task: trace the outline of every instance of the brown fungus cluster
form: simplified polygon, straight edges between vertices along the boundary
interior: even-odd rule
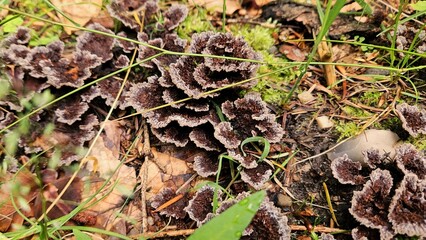
[[[176,203],[176,206],[171,205],[161,210],[160,213],[167,216],[172,216],[178,218],[182,218],[186,216],[186,214],[200,226],[206,223],[232,206],[243,199],[250,195],[248,192],[243,192],[234,197],[223,201],[224,195],[221,190],[217,191],[218,208],[213,213],[213,201],[215,189],[211,186],[205,185],[195,192],[189,200],[186,195]],[[290,239],[290,229],[287,223],[287,217],[266,197],[262,202],[257,212],[249,225],[242,234],[241,239]],[[175,196],[172,190],[167,187],[152,199],[151,204],[152,208],[157,208]]]
[[[189,53],[227,56],[227,59],[210,57],[188,56],[177,57],[165,55],[146,63],[146,67],[158,67],[160,75],[150,77],[146,82],[134,83],[129,90],[128,104],[143,113],[151,127],[152,133],[161,141],[174,144],[180,148],[192,144],[208,152],[219,153],[226,150],[230,156],[240,162],[247,171],[243,173],[243,179],[258,190],[273,172],[269,167],[258,168],[258,171],[252,170],[258,166],[255,158],[242,154],[239,146],[245,138],[256,136],[260,136],[272,143],[280,141],[283,135],[283,129],[275,120],[275,115],[271,113],[259,95],[255,93],[248,93],[242,98],[237,98],[239,90],[250,88],[255,82],[251,81],[223,91],[205,94],[206,92],[245,80],[255,76],[258,64],[252,61],[239,61],[231,58],[242,58],[255,61],[260,59],[259,55],[241,38],[236,38],[228,33],[219,33],[207,32],[193,35],[189,48]],[[175,34],[169,33],[160,38],[148,40],[146,35],[139,34],[138,38],[152,45],[172,51],[182,52],[185,48],[185,42]],[[213,155],[208,153],[195,158],[194,167],[201,176],[208,176],[214,174],[217,170],[217,165],[206,159],[206,155]],[[139,58],[145,58],[151,56],[159,52],[145,46],[140,46]],[[221,120],[214,105],[219,106],[225,118]],[[170,105],[170,107],[152,111],[148,110],[163,105]],[[174,102],[189,98],[193,98],[187,101],[176,103]]]
[[[235,37],[229,33],[206,32],[193,35],[189,43],[178,36],[175,31],[179,24],[187,17],[188,9],[182,5],[174,5],[162,14],[164,21],[159,23],[155,18],[160,9],[156,0],[112,0],[107,8],[111,15],[124,24],[122,31],[115,33],[97,23],[87,26],[91,31],[80,34],[74,47],[57,40],[45,46],[29,47],[30,33],[28,29],[22,28],[1,43],[0,56],[5,66],[11,93],[0,100],[0,126],[6,126],[16,120],[16,115],[25,108],[23,100],[29,101],[38,94],[50,93],[54,99],[91,82],[90,87],[80,89],[70,97],[56,103],[31,117],[30,135],[20,136],[19,145],[22,154],[38,153],[54,145],[61,149],[62,155],[60,165],[67,165],[81,157],[75,153],[76,149],[86,146],[95,135],[101,114],[91,107],[102,110],[113,105],[120,89],[124,90],[114,107],[124,110],[142,112],[150,125],[151,131],[160,141],[182,147],[191,145],[203,150],[194,157],[193,168],[203,177],[217,174],[219,154],[225,152],[241,164],[241,179],[256,189],[261,189],[271,176],[274,169],[254,156],[245,154],[247,147],[241,147],[242,142],[247,138],[258,136],[271,143],[278,143],[283,135],[283,128],[275,121],[276,117],[262,100],[259,94],[249,93],[240,98],[240,90],[248,90],[257,83],[253,79],[259,66],[260,55],[253,50],[243,38]],[[213,187],[203,187],[190,199],[187,195],[172,205],[158,212],[177,218],[188,216],[199,224],[206,222],[247,195],[240,195],[232,200],[223,201],[219,198],[220,207],[216,213],[212,212]],[[275,238],[288,238],[287,218],[269,200],[265,200],[252,223],[242,238],[260,238],[269,234]],[[129,65],[134,50],[140,63],[136,71],[130,71],[129,81],[124,81],[124,72],[99,81],[100,78]],[[165,189],[152,199],[152,207],[157,208],[177,195],[172,189]],[[44,137],[42,130],[51,122],[55,127],[53,134]],[[141,44],[111,37],[113,35],[131,38]],[[163,105],[171,105],[165,108],[151,110]],[[162,54],[160,50],[164,50],[171,54]],[[260,222],[265,222],[265,226],[260,226]],[[220,91],[215,91],[219,88],[227,88]]]
[[[396,155],[391,159],[385,154],[380,154],[378,149],[371,149],[363,152],[365,158],[366,166],[362,166],[359,162],[355,162],[344,155],[333,160],[331,166],[334,177],[338,179],[342,184],[363,185],[362,190],[354,192],[351,205],[350,212],[359,223],[371,229],[377,229],[380,234],[380,239],[393,239],[397,235],[426,238],[426,194],[425,190],[426,180],[426,159],[412,144],[401,144],[396,149]],[[366,239],[370,239],[361,229],[355,228],[353,234],[355,236],[362,236]]]
[[[31,111],[41,105],[44,101],[58,97],[73,88],[78,88],[94,75],[94,69],[102,65],[101,58],[85,49],[76,47],[72,54],[64,54],[65,44],[60,41],[55,41],[45,46],[28,47],[30,33],[28,29],[20,27],[15,34],[10,36],[1,43],[0,57],[6,65],[5,70],[8,86],[11,91],[0,100],[0,104],[3,118],[0,123],[4,127],[16,120],[16,116],[20,115],[24,111]],[[29,124],[26,132],[31,134],[20,133],[18,154],[30,154],[46,150],[51,146],[57,146],[62,152],[60,165],[67,164],[80,158],[74,151],[82,146],[94,136],[99,122],[97,116],[88,112],[88,103],[83,101],[77,93],[75,98],[57,103],[52,106],[53,110],[46,108],[32,115],[29,119]],[[45,135],[42,130],[52,123],[56,126],[51,134]],[[77,45],[81,42],[77,40]]]

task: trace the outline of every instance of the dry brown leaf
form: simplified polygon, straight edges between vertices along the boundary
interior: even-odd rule
[[[222,13],[223,11],[223,0],[191,0],[193,1],[189,1],[190,5],[197,5],[201,6],[205,8],[209,11]],[[230,15],[234,13],[237,10],[241,9],[241,5],[239,0],[227,0],[226,3],[226,14]]]
[[[261,7],[271,2],[271,0],[255,0],[256,5],[260,7]]]
[[[355,2],[353,2],[353,3],[345,5],[345,6],[339,11],[343,13],[348,12],[355,12],[361,10],[362,8],[359,3]]]
[[[102,0],[52,0],[51,2],[68,17],[74,21],[82,26],[84,26],[90,21],[92,17],[98,16],[101,10]],[[60,13],[56,13],[62,23],[67,24],[73,25],[73,23],[66,18]],[[70,34],[77,29],[69,27],[64,27],[64,31],[68,34]]]
[[[262,11],[262,7],[267,4],[271,2],[271,0],[247,0],[242,2],[246,7],[247,5],[246,9],[242,9],[240,10],[244,10],[239,12],[240,14],[243,13],[247,13],[248,15],[253,17],[261,15]],[[246,14],[241,14],[244,15]]]
[[[308,53],[304,51],[303,51],[299,48],[297,46],[284,44],[279,49],[279,51],[285,55],[288,59],[295,61],[304,61]]]
[[[85,182],[90,184],[89,189],[84,196],[86,199],[94,194],[104,183],[105,179],[109,178],[114,173],[105,188],[95,197],[92,202],[103,199],[89,208],[89,212],[99,213],[97,225],[109,229],[122,232],[122,225],[124,220],[118,219],[115,215],[122,205],[126,195],[131,194],[136,184],[136,173],[134,169],[123,164],[119,166],[121,164],[119,160],[120,140],[122,133],[121,123],[113,121],[107,121],[105,124],[105,133],[95,142],[92,150],[89,156],[92,161],[89,160],[85,168],[89,171],[97,174],[100,178],[91,177]],[[115,173],[114,172],[117,167],[120,167]]]
[[[173,183],[179,186],[185,182],[187,176],[193,174],[193,169],[189,168],[186,161],[176,158],[164,153],[158,152],[153,148],[152,151],[153,156],[153,160],[148,162],[147,189],[151,189],[147,193],[146,199],[150,199],[151,197],[155,195],[164,187],[166,182],[173,179]]]
[[[10,194],[13,188],[12,184],[17,184],[23,186],[30,187],[31,190],[29,192],[26,196],[19,196],[24,198],[27,203],[31,202],[35,198],[38,193],[38,187],[36,184],[35,176],[25,169],[19,172],[14,179],[13,174],[7,173],[0,177],[0,182],[2,183],[0,186],[0,232],[4,232],[13,230],[13,225],[21,226],[24,220],[21,215],[17,213],[12,203]],[[32,216],[32,212],[31,209],[25,209],[21,208],[20,210],[24,215],[28,217]],[[19,207],[19,203],[17,199],[18,196],[14,196],[14,200]]]

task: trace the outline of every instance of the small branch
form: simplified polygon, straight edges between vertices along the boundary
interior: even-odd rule
[[[148,238],[152,239],[153,238],[162,238],[169,237],[186,236],[190,235],[196,230],[194,229],[186,229],[182,230],[165,231],[161,232],[147,232],[145,233],[132,236],[130,237],[136,239],[144,238],[148,239]]]
[[[347,232],[348,230],[341,229],[337,228],[333,228],[320,226],[315,226],[313,230],[315,232],[327,233],[342,232]],[[307,231],[306,227],[301,225],[290,225],[291,232],[292,231]]]
[[[142,165],[139,177],[141,180],[141,200],[142,222],[142,230],[144,233],[148,231],[148,220],[146,201],[147,201],[146,196],[147,185],[148,167],[148,163],[150,159],[151,154],[150,149],[149,135],[147,123],[144,119],[142,123],[144,139],[143,149],[143,153],[145,157],[145,160]]]

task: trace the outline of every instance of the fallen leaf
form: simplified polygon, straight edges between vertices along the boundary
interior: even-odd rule
[[[13,230],[14,225],[21,226],[24,220],[21,215],[17,213],[17,209],[13,206],[12,202],[11,193],[18,194],[13,196],[15,203],[19,206],[18,198],[24,199],[27,204],[35,199],[38,192],[38,187],[36,183],[35,176],[25,169],[19,172],[18,172],[15,179],[11,173],[7,173],[0,177],[0,232],[4,232]],[[21,195],[12,189],[16,188],[14,185],[29,187],[29,192],[25,195]],[[23,205],[19,210],[27,217],[32,217],[32,209],[26,209]]]
[[[154,157],[147,164],[148,171],[147,180],[147,189],[150,189],[145,198],[149,200],[149,199],[160,192],[164,187],[170,187],[174,188],[179,187],[193,174],[193,170],[189,168],[186,161],[173,157],[167,154],[156,151],[154,148],[151,150]],[[165,186],[168,181],[173,184],[176,186]]]
[[[92,150],[89,155],[90,159],[84,168],[100,177],[90,177],[85,181],[88,186],[89,190],[85,192],[84,199],[93,196],[104,184],[106,179],[111,178],[106,185],[89,204],[88,213],[98,213],[97,225],[107,229],[113,229],[118,232],[123,232],[123,228],[124,220],[115,214],[119,211],[124,203],[126,197],[133,193],[133,190],[136,184],[136,173],[134,167],[129,167],[121,163],[119,158],[120,142],[123,131],[120,122],[112,121],[105,121],[105,134],[101,135],[94,144]],[[91,207],[90,204],[98,202]]]
[[[92,17],[97,17],[101,10],[102,4],[102,0],[52,0],[52,4],[54,5],[61,11],[69,18],[73,20],[71,21],[58,12],[57,14],[59,18],[62,23],[67,24],[74,25],[72,21],[79,24],[79,25],[84,26],[90,21]],[[65,32],[70,35],[74,31],[77,29],[70,27],[64,27]]]
[[[262,7],[267,4],[271,2],[271,0],[249,0],[247,1],[243,1],[244,6],[248,6],[246,8],[246,13],[247,11],[248,15],[254,17],[260,15],[262,12]]]
[[[223,13],[223,0],[191,0],[193,1],[189,1],[190,5],[197,5],[201,6],[205,8],[209,11]],[[226,14],[229,15],[233,14],[235,11],[241,9],[241,5],[239,0],[227,0],[226,3]]]
[[[345,5],[341,10],[340,12],[344,13],[349,12],[355,12],[360,10],[363,8],[358,4],[360,3],[354,2],[353,3]]]
[[[307,55],[308,54],[297,47],[298,46],[283,44],[279,49],[279,51],[285,55],[288,59],[295,61],[304,61]]]
[[[261,7],[271,2],[271,0],[254,0],[254,2],[255,2],[257,6]]]

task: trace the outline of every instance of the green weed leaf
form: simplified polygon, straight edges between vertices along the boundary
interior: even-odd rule
[[[417,11],[426,11],[426,1],[418,1],[417,3],[413,4],[410,5],[414,8],[412,9],[415,9]]]
[[[249,224],[259,208],[261,203],[266,195],[266,191],[260,191],[245,198],[218,216],[214,218],[204,225],[195,231],[187,240],[200,240],[204,239],[215,240],[236,240],[240,238],[244,230]]]
[[[5,78],[3,80],[3,75],[2,77],[1,75],[2,79],[0,79],[0,99],[4,98],[5,96],[9,94],[10,89],[10,85],[9,81]]]
[[[368,14],[366,15],[370,15],[374,12],[373,11],[370,5],[364,0],[355,0],[362,8],[364,13]]]
[[[73,229],[73,233],[77,240],[91,240],[92,238],[88,235],[84,233],[77,229]]]
[[[24,20],[20,17],[16,15],[9,15],[1,22],[5,24],[1,24],[3,29],[3,32],[8,33],[15,32],[18,27],[22,25],[23,25]]]
[[[256,136],[254,137],[250,137],[245,139],[241,144],[240,148],[244,156],[246,156],[246,152],[245,154],[243,147],[248,143],[255,142],[262,142],[264,145],[264,149],[261,156],[260,157],[259,161],[261,161],[266,158],[269,154],[270,148],[270,144],[268,140],[262,137]]]

